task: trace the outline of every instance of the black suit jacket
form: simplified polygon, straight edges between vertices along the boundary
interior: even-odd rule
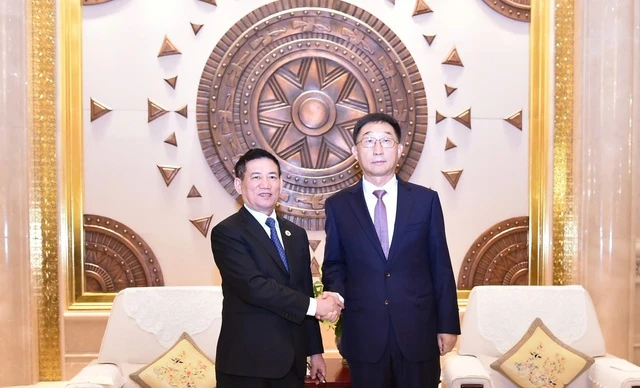
[[[221,274],[223,295],[222,327],[217,347],[216,368],[223,373],[241,376],[268,378],[281,378],[289,372],[294,364],[299,376],[304,376],[306,369],[306,356],[323,352],[322,342],[318,320],[306,315],[313,290],[308,239],[303,229],[280,217],[278,221],[289,267],[287,272],[271,240],[261,225],[243,206],[238,212],[216,225],[212,231],[211,240],[214,259]]]
[[[327,235],[322,280],[326,289],[340,293],[345,299],[343,314],[342,354],[348,360],[372,363],[380,359],[386,346],[391,324],[401,352],[411,362],[424,361],[438,357],[437,333],[460,334],[456,287],[446,240],[443,216],[437,192],[421,186],[398,180],[397,212],[388,260],[385,258],[370,215],[367,209],[361,181],[352,187],[347,188],[327,199],[325,207],[327,218],[325,226]]]

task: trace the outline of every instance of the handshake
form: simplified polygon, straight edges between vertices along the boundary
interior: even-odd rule
[[[344,302],[340,300],[340,298],[337,293],[325,291],[320,295],[316,298],[317,303],[316,318],[321,320],[325,320],[334,323],[340,318],[341,311],[344,307]]]

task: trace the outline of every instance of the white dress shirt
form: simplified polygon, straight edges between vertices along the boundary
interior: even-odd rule
[[[265,232],[270,239],[271,231],[269,227],[266,223],[267,218],[272,217],[275,221],[275,227],[277,234],[279,240],[284,250],[284,245],[281,234],[275,210],[273,210],[271,215],[267,216],[266,214],[259,212],[249,208],[245,203],[244,208],[258,221],[265,231]],[[310,298],[310,301],[306,315],[311,316],[315,316],[317,309],[317,302],[314,298]]]
[[[389,247],[391,247],[393,236],[397,209],[398,187],[397,177],[393,176],[383,187],[378,187],[363,178],[363,189],[365,201],[372,221],[375,222],[374,213],[375,215],[375,209],[378,199],[373,193],[376,190],[385,190],[386,194],[381,198],[385,205],[387,216]]]

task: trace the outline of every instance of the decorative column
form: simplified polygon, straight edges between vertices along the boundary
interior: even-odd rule
[[[637,206],[638,196],[633,194],[640,168],[636,162],[640,128],[637,120],[640,107],[638,88],[640,69],[638,65],[638,16],[640,5],[636,0],[582,0],[576,12],[576,91],[575,172],[580,270],[579,281],[588,290],[595,305],[608,352],[621,357],[631,357],[634,314],[633,306],[635,289],[635,234],[634,225],[638,217]]]
[[[29,232],[29,203],[30,199],[29,180],[29,150],[28,97],[27,84],[28,80],[27,61],[27,10],[24,0],[2,0],[0,4],[0,274],[0,386],[31,384],[37,381],[37,339],[35,305],[31,283]]]

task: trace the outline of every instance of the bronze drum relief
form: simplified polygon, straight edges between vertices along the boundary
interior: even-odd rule
[[[84,214],[85,245],[85,291],[102,293],[118,292],[123,289],[129,287],[164,286],[164,281],[160,264],[150,247],[139,235],[126,225],[110,218],[98,215]]]
[[[198,90],[197,117],[199,138],[204,155],[215,176],[230,194],[237,198],[233,185],[233,167],[239,156],[252,147],[265,148],[279,157],[283,172],[283,186],[278,208],[279,213],[306,229],[321,230],[324,225],[324,200],[334,192],[354,184],[360,179],[361,171],[351,153],[353,127],[358,119],[369,112],[378,111],[394,115],[400,122],[403,129],[401,140],[406,149],[398,164],[399,177],[408,179],[416,166],[425,141],[427,125],[427,102],[423,84],[416,65],[407,49],[389,28],[371,14],[353,5],[335,0],[308,1],[290,0],[270,3],[255,10],[236,23],[217,44],[205,65]]]

